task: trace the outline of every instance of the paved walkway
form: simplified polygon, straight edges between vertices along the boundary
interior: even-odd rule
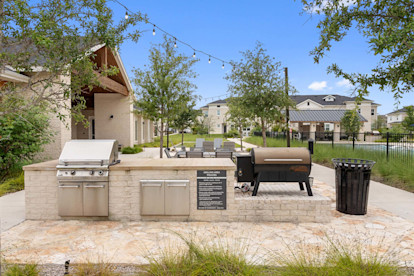
[[[393,213],[414,223],[414,193],[412,193],[399,189],[374,181],[370,181],[369,198],[369,203],[385,210]],[[334,169],[313,163],[311,174],[316,180],[321,181],[335,187],[335,173]],[[243,141],[243,146],[249,148],[257,147],[256,145],[247,143]],[[228,139],[236,143],[240,144],[240,139],[238,138]]]
[[[23,191],[10,194],[0,197],[0,210],[1,232],[11,228],[16,225],[17,225],[25,220],[25,192]]]

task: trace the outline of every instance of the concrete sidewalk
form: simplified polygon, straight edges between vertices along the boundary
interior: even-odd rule
[[[382,209],[388,211],[408,220],[414,223],[414,193],[412,193],[399,189],[374,181],[370,181],[369,197],[368,201],[370,205],[373,205]],[[318,180],[328,184],[334,187],[335,185],[335,173],[334,169],[313,163],[312,166],[311,176]],[[256,145],[247,143],[243,141],[243,147],[250,148],[258,147]],[[240,145],[240,139],[238,138],[228,139]]]
[[[20,191],[15,193],[10,194],[0,197],[0,210],[1,232],[5,231],[17,225],[25,220],[25,191]]]

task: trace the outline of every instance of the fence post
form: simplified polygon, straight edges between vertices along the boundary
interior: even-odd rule
[[[355,147],[355,133],[351,134],[353,135],[353,151]]]
[[[389,132],[387,132],[386,139],[386,156],[388,162],[389,159]]]

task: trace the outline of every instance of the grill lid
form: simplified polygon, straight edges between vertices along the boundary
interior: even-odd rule
[[[79,166],[83,167],[94,166],[108,166],[111,164],[116,162],[118,157],[118,142],[115,140],[71,140],[66,143],[59,158],[58,168],[64,168],[68,166]]]
[[[311,162],[311,156],[309,150],[305,148],[297,148],[277,147],[279,148],[273,147],[275,148],[253,148],[251,153],[252,157],[252,163],[256,165],[261,164],[305,164],[309,165]]]

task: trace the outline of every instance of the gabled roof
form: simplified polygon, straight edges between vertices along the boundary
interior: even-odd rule
[[[406,107],[399,109],[391,112],[385,115],[395,114],[393,113],[398,113],[407,112],[407,111]]]
[[[223,99],[221,99],[210,103],[208,103],[208,105],[213,104],[220,104],[227,103],[227,99],[221,100]]]
[[[292,122],[340,122],[343,117],[348,110],[290,110],[289,113],[289,120]],[[359,119],[362,122],[368,122],[362,115],[358,113]]]
[[[295,101],[297,105],[298,104],[305,101],[309,99],[319,104],[324,105],[343,105],[348,101],[355,101],[357,97],[351,97],[334,94],[325,94],[323,95],[295,95],[291,96],[291,99]],[[332,96],[336,99],[333,101],[325,101],[324,99],[328,97],[328,96]],[[371,101],[372,100],[366,99],[363,100]]]

